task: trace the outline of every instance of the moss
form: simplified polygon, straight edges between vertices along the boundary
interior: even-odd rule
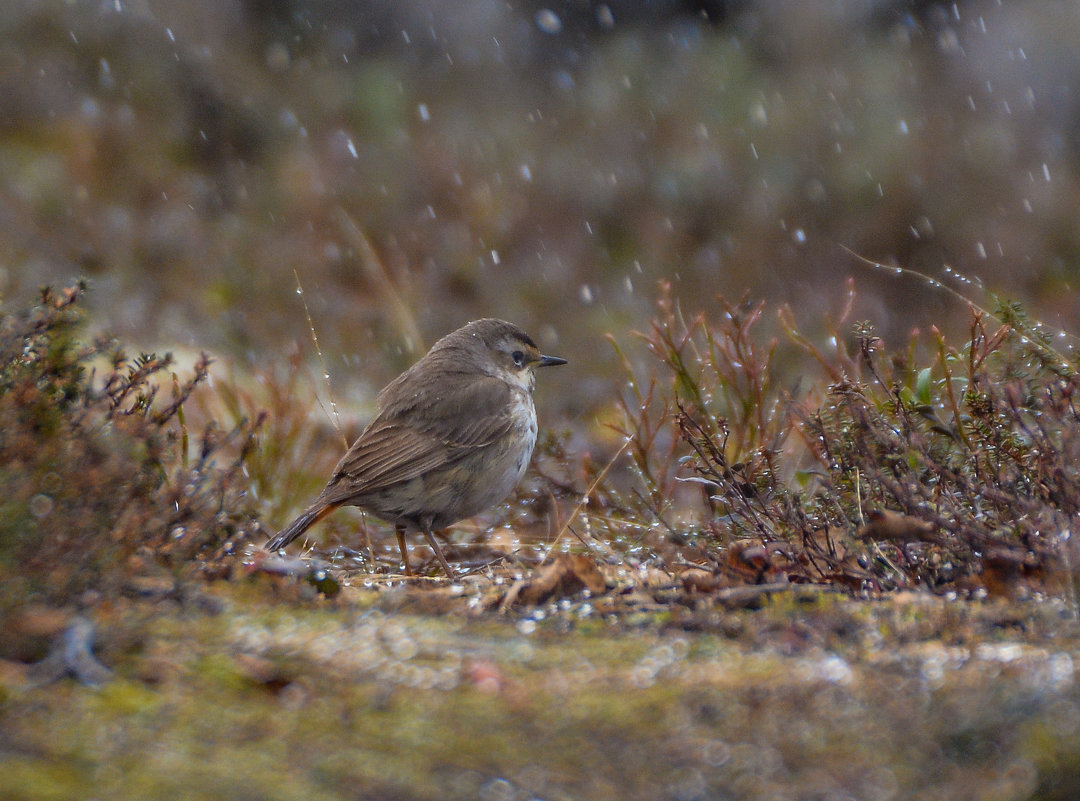
[[[102,713],[117,716],[152,716],[160,710],[163,699],[160,694],[137,682],[111,681],[102,687],[96,697]]]
[[[76,797],[85,792],[87,785],[87,775],[62,758],[41,757],[29,755],[6,755],[0,759],[0,787],[5,797],[15,801],[62,801]]]
[[[135,611],[111,617],[103,655],[120,678],[96,691],[68,683],[44,687],[18,686],[10,676],[1,683],[0,744],[12,771],[0,772],[0,789],[7,798],[58,798],[75,783],[115,798],[471,798],[502,789],[542,797],[675,798],[695,787],[736,798],[758,798],[763,778],[784,791],[840,790],[862,796],[886,778],[899,797],[914,797],[932,785],[945,797],[1000,786],[1002,765],[1029,763],[1048,794],[1068,776],[1080,743],[1067,733],[1077,691],[1062,669],[1071,627],[1038,605],[956,604],[925,598],[914,613],[903,603],[776,601],[756,611],[727,612],[743,624],[725,634],[685,633],[665,627],[539,628],[523,636],[514,620],[446,618],[317,605],[285,608],[239,581],[212,588],[221,610],[213,615],[145,601]],[[1000,660],[976,644],[994,642],[1009,615],[1019,623]],[[883,627],[899,627],[899,636],[868,648],[864,638]],[[143,641],[138,652],[115,643]]]

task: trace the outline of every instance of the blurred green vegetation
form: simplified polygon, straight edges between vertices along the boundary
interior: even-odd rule
[[[501,315],[531,330],[545,348],[567,353],[578,367],[554,378],[540,405],[575,420],[609,396],[619,371],[600,335],[644,327],[660,279],[691,309],[717,313],[716,293],[792,303],[799,311],[826,307],[850,274],[860,281],[858,318],[871,319],[885,340],[905,340],[913,325],[963,330],[963,307],[921,282],[867,270],[839,247],[945,278],[945,265],[1025,302],[1035,316],[1072,329],[1080,309],[1073,288],[1080,245],[1075,101],[1080,13],[1070,4],[758,3],[466,3],[298,2],[9,3],[0,14],[0,290],[10,297],[29,297],[40,283],[90,275],[97,322],[147,348],[208,348],[257,365],[310,336],[295,291],[298,272],[339,386],[365,394],[382,385],[438,336],[479,315]]]
[[[262,799],[604,799],[925,798],[1065,801],[1072,796],[1080,768],[1076,718],[1080,703],[1068,651],[1060,647],[1061,620],[1053,607],[951,602],[922,595],[874,606],[811,593],[765,604],[755,612],[678,613],[667,624],[646,613],[628,630],[588,614],[581,603],[543,621],[499,622],[404,612],[383,592],[377,600],[354,594],[344,606],[266,611],[272,595],[248,585],[246,594],[232,587],[214,615],[165,605],[105,609],[99,651],[117,670],[111,682],[95,690],[72,683],[26,688],[4,673],[0,688],[0,794],[17,801],[41,801],[105,794],[111,798]]]

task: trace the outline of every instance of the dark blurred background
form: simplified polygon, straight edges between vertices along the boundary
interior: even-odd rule
[[[717,293],[791,303],[808,329],[842,305],[847,277],[857,280],[858,312],[895,343],[929,322],[962,335],[968,319],[964,304],[921,281],[866,268],[843,249],[945,279],[947,267],[1026,304],[1033,316],[1076,332],[1080,307],[1074,290],[1080,250],[1080,4],[1056,2],[757,2],[438,0],[89,0],[69,3],[8,0],[0,10],[0,291],[8,302],[30,297],[40,284],[90,277],[95,324],[139,348],[211,351],[252,367],[274,362],[295,347],[313,351],[294,272],[298,274],[335,383],[346,393],[377,389],[441,334],[479,316],[498,315],[523,324],[545,349],[573,362],[541,391],[541,404],[571,420],[609,398],[619,369],[603,334],[646,328],[661,280],[670,280],[684,309],[715,311]],[[981,287],[952,282],[975,299],[987,301]]]

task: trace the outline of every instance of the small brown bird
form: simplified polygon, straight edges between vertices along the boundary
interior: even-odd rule
[[[534,342],[519,327],[500,319],[476,320],[440,339],[423,358],[384,388],[377,398],[378,413],[339,462],[328,483],[313,504],[266,545],[269,550],[281,549],[331,512],[343,505],[358,506],[395,525],[406,573],[411,573],[404,534],[409,530],[423,532],[449,578],[456,577],[432,532],[477,514],[501,501],[517,484],[529,464],[537,436],[537,421],[532,394],[535,383],[535,368],[567,363],[563,358],[542,355]]]

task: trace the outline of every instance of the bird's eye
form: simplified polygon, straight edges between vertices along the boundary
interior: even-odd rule
[[[512,358],[516,366],[520,367],[524,365],[525,361],[525,355],[521,350],[517,350],[512,353]]]

